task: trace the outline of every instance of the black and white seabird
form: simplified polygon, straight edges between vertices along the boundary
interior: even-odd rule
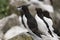
[[[32,34],[32,37],[36,39],[33,40],[42,40],[40,34],[40,32],[39,32],[37,23],[34,17],[30,14],[29,10],[28,5],[22,5],[21,8],[23,16],[22,15],[24,23],[30,34]]]
[[[52,36],[52,34],[49,28],[49,26],[47,22],[45,21],[43,17],[44,17],[42,13],[42,9],[40,8],[36,8],[37,13],[35,17],[36,21],[37,21],[38,25],[39,30],[45,35],[47,36],[50,35]],[[38,19],[39,20],[37,20],[37,19]],[[43,31],[43,29],[44,29],[44,30]]]
[[[48,23],[49,27],[49,28],[53,36],[53,38],[52,36],[53,40],[60,40],[57,38],[59,38],[57,34],[55,33],[54,32],[53,23],[52,19],[49,14],[49,12],[45,10],[46,11],[43,11],[42,15],[43,13],[44,17],[43,16],[44,20]]]

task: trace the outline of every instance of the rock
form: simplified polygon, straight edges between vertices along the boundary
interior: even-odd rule
[[[25,5],[27,1],[28,0],[10,0],[10,5],[13,6],[17,7],[23,5]]]
[[[0,20],[0,39],[3,39],[4,34],[12,27],[15,26],[20,26],[20,24],[18,16],[16,14],[12,14],[9,16],[5,17],[1,19]],[[21,34],[23,35],[19,35],[9,40],[32,40],[31,36],[27,36],[26,34]]]
[[[53,0],[53,5],[55,9],[59,9],[60,7],[60,0]]]
[[[35,17],[36,13],[34,4],[33,6],[32,4],[30,7],[29,5],[29,10],[32,16]]]
[[[12,27],[5,33],[4,38],[6,40],[8,40],[15,37],[15,36],[20,35],[23,33],[25,34],[29,31],[25,28],[20,27],[22,26],[15,26],[13,27]]]
[[[55,10],[55,12],[53,16],[54,16],[53,19],[54,25],[53,26],[55,30],[55,34],[56,32],[60,37],[60,12]]]
[[[4,35],[2,31],[0,31],[0,40],[2,40]]]
[[[32,40],[32,37],[30,35],[28,36],[24,34],[20,35],[19,35],[9,40]]]
[[[18,25],[20,25],[18,17],[16,14],[12,14],[12,15],[5,17],[1,19],[0,20],[0,38],[2,38],[4,33],[10,28],[13,26]]]
[[[7,18],[4,18],[8,20],[6,21],[4,27],[2,29],[3,33],[4,33],[13,26],[20,25],[18,17],[16,14],[12,14],[12,15],[5,17]]]
[[[1,20],[0,18],[0,30],[4,27],[7,21],[7,19],[6,18],[2,18]]]

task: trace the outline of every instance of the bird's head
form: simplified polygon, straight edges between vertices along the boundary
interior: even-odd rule
[[[28,6],[30,6],[30,4],[26,5],[24,5],[17,7],[17,10],[20,11],[23,9],[27,9]]]
[[[42,13],[42,9],[40,8],[36,8],[36,10],[38,13]]]

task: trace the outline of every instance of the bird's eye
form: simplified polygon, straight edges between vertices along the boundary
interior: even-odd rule
[[[37,0],[40,1],[45,1],[43,0]]]

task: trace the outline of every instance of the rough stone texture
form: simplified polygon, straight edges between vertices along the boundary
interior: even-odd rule
[[[26,4],[26,1],[25,0],[20,0],[18,1],[18,0],[13,0],[14,2],[10,4],[11,5],[11,10],[10,11],[15,11],[16,14],[17,9],[16,8],[22,5],[25,5]],[[36,12],[35,12],[35,7],[34,6],[31,6],[29,7],[30,12],[31,12],[32,16],[35,16]],[[21,14],[19,12],[17,13],[19,15]],[[12,0],[9,1],[12,2]],[[15,8],[14,7],[15,7]],[[14,9],[13,9],[14,8]],[[15,10],[16,10],[16,11]]]
[[[12,15],[6,17],[0,20],[0,39],[2,39],[3,38],[4,40],[3,35],[4,34],[8,31],[6,30],[8,30],[13,26],[20,26],[19,19],[17,15],[16,14],[12,14]],[[28,36],[24,34],[20,35],[19,35],[9,40],[32,40],[31,36]]]
[[[3,33],[0,29],[0,40],[3,38]]]
[[[55,9],[60,9],[60,0],[53,0],[53,5]]]
[[[5,18],[7,19],[7,20],[3,28],[2,29],[4,33],[10,28],[13,26],[20,25],[19,23],[18,16],[15,14],[13,14]]]
[[[20,35],[19,35],[9,40],[32,40],[31,36],[30,35],[28,36],[24,34]]]
[[[53,26],[55,30],[58,34],[59,36],[60,34],[60,12],[55,10],[55,12],[53,16],[54,16],[53,19],[54,25]]]

